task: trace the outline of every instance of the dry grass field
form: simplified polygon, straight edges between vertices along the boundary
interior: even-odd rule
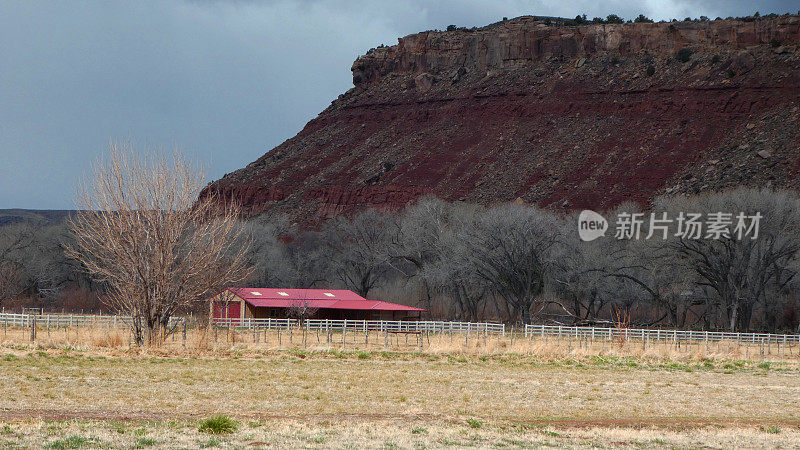
[[[68,343],[63,335],[40,333],[33,344],[23,330],[9,330],[0,335],[0,443],[3,447],[56,448],[101,447],[111,448],[294,447],[420,448],[425,447],[629,447],[800,448],[800,368],[796,348],[777,355],[753,351],[748,361],[743,348],[687,346],[681,348],[610,343],[542,342],[493,338],[477,339],[465,346],[462,337],[431,337],[420,352],[413,339],[407,346],[402,336],[385,350],[381,336],[355,336],[344,347],[313,336],[277,346],[277,336],[239,337],[235,344],[219,336],[207,349],[199,336],[188,336],[185,347],[181,336],[161,350],[133,350],[114,330],[82,330]],[[230,434],[212,435],[198,431],[198,422],[220,413],[232,417],[239,426]]]

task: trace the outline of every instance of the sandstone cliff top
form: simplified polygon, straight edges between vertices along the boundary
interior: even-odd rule
[[[640,53],[662,56],[671,55],[684,48],[696,51],[716,48],[729,49],[743,49],[754,45],[793,46],[800,45],[800,15],[785,15],[766,18],[748,18],[701,21],[607,24],[586,24],[574,26],[554,26],[545,24],[552,18],[525,16],[499,22],[477,29],[458,29],[451,31],[426,31],[399,38],[397,45],[372,49],[355,61],[351,69],[355,86],[371,84],[390,74],[448,74],[454,71],[484,71],[525,66],[552,58],[577,58],[612,52],[623,56]]]

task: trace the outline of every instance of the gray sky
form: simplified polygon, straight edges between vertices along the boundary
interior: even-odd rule
[[[76,183],[85,174],[91,161],[104,155],[110,140],[131,141],[138,146],[169,150],[176,147],[207,168],[209,180],[246,165],[296,133],[338,95],[353,86],[349,69],[355,57],[380,44],[395,45],[397,37],[428,29],[444,29],[447,25],[478,26],[526,14],[573,17],[582,12],[591,17],[614,13],[629,19],[641,13],[655,19],[749,15],[756,11],[781,13],[800,10],[800,0],[624,0],[598,1],[502,0],[416,0],[372,1],[314,0],[281,1],[41,2],[0,0],[0,208],[72,209]]]

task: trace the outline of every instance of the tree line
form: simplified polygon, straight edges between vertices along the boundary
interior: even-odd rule
[[[318,231],[294,229],[284,217],[260,217],[245,223],[254,244],[249,253],[256,268],[253,283],[260,286],[319,287],[332,285],[349,289],[367,297],[390,286],[405,294],[403,301],[422,305],[439,318],[473,320],[496,319],[508,322],[582,324],[610,323],[621,313],[636,325],[699,329],[799,331],[798,272],[800,205],[795,191],[741,189],[691,197],[664,197],[656,199],[649,212],[632,203],[604,213],[609,220],[641,213],[644,218],[639,239],[617,239],[612,231],[597,240],[585,243],[578,236],[578,214],[560,215],[528,205],[508,204],[488,207],[423,198],[399,213],[369,210],[348,218],[341,217],[325,222]],[[757,228],[748,235],[738,237],[731,222],[727,235],[676,236],[678,224],[657,227],[649,240],[651,211],[657,217],[680,217],[684,214],[730,214],[732,222],[736,214],[761,217]]]
[[[632,203],[602,213],[610,221],[607,235],[587,243],[578,236],[578,212],[565,216],[528,205],[506,204],[488,207],[424,197],[399,212],[368,210],[352,216],[330,219],[314,230],[291,224],[288,216],[264,215],[236,222],[243,240],[248,241],[241,264],[252,272],[242,284],[257,286],[347,288],[367,298],[380,298],[390,292],[393,300],[425,307],[435,319],[498,320],[514,323],[604,324],[623,314],[633,325],[736,331],[758,330],[800,332],[800,307],[797,272],[800,267],[800,204],[794,191],[763,189],[741,189],[691,197],[662,197],[655,200],[648,212]],[[85,264],[66,256],[64,248],[76,248],[75,232],[66,225],[38,226],[27,222],[4,226],[0,235],[0,300],[3,306],[39,306],[48,309],[97,309],[109,293],[103,280],[87,275]],[[742,212],[761,215],[757,238],[730,236],[692,239],[676,236],[676,223],[650,237],[649,213],[675,218],[684,213]],[[613,232],[615,218],[642,212],[644,219],[640,239],[617,239]]]

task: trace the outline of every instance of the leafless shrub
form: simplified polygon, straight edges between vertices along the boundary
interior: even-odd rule
[[[621,308],[614,308],[612,311],[612,321],[615,328],[617,332],[617,340],[620,348],[623,348],[626,341],[626,337],[625,332],[630,326],[631,320],[629,311],[625,310]]]
[[[318,311],[318,308],[312,307],[309,304],[307,300],[297,300],[290,305],[286,313],[288,318],[296,319],[302,324],[306,320],[315,316]]]

